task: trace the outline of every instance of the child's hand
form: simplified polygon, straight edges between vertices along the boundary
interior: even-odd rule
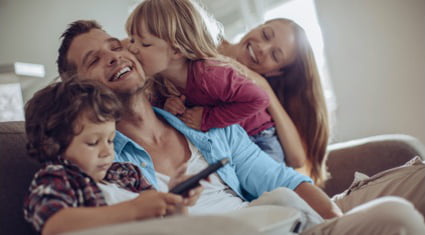
[[[184,95],[179,96],[181,97],[174,96],[166,99],[168,100],[165,101],[164,108],[165,110],[173,114],[174,115],[181,115],[185,113],[186,108],[184,104],[185,100],[186,99]]]
[[[185,205],[184,199],[179,195],[168,193],[159,192],[154,190],[147,190],[143,192],[131,202],[133,203],[132,207],[136,210],[136,219],[140,220],[141,219],[145,219],[155,217],[166,216],[164,215],[176,213],[176,211],[180,211],[181,207]]]
[[[188,109],[179,117],[187,126],[188,126],[194,129],[199,130],[201,129],[202,117],[203,111],[203,107],[199,106]]]

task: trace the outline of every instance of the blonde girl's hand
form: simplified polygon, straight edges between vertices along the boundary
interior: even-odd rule
[[[134,208],[136,213],[136,219],[140,220],[149,218],[158,217],[164,216],[180,209],[184,204],[184,199],[179,195],[168,193],[159,192],[154,190],[146,190],[141,193],[138,197],[132,200],[133,205],[132,208]]]
[[[199,106],[188,109],[186,109],[186,110],[179,118],[188,126],[192,128],[197,130],[201,130],[202,117],[203,113],[203,107]]]
[[[186,108],[184,104],[186,97],[183,95],[179,96],[181,97],[173,96],[171,97],[166,100],[164,105],[164,109],[174,115],[181,115],[185,113]]]

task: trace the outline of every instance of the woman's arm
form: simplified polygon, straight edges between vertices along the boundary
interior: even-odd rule
[[[305,163],[306,159],[306,154],[301,139],[297,130],[294,124],[289,116],[283,107],[272,89],[269,84],[264,77],[243,66],[242,68],[246,74],[248,78],[252,80],[268,94],[269,96],[270,103],[268,107],[268,110],[273,119],[278,136],[281,144],[284,149],[286,161],[287,165],[296,168],[302,167]]]
[[[183,197],[176,195],[167,193],[163,193],[152,190],[148,190],[141,193],[137,198],[110,206],[96,207],[88,207],[66,208],[62,209],[47,220],[42,230],[42,234],[55,234],[100,226],[105,225],[144,219],[162,216],[173,213],[183,202]]]
[[[305,182],[297,186],[294,191],[302,198],[315,210],[325,219],[329,219],[337,216],[341,216],[343,214],[339,207],[332,201],[329,198],[321,189],[309,183]]]

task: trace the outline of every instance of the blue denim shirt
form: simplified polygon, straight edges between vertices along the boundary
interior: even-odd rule
[[[215,128],[211,129],[207,132],[198,131],[188,127],[181,121],[173,115],[161,109],[154,108],[156,114],[162,116],[168,123],[179,131],[200,150],[208,163],[213,163],[218,160],[226,157],[230,159],[230,163],[219,169],[217,173],[224,182],[242,198],[249,201],[253,200],[257,198],[267,191],[271,191],[279,187],[285,187],[294,189],[303,182],[313,182],[310,178],[299,173],[293,169],[275,161],[266,154],[255,144],[250,140],[246,132],[238,125],[232,125],[225,128]],[[114,140],[114,145],[116,156],[115,161],[126,162],[130,162],[140,167],[141,170],[146,179],[157,189],[157,184],[153,162],[148,152],[142,147],[118,131]]]

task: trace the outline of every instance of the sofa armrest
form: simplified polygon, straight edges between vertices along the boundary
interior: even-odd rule
[[[41,165],[37,162],[29,158],[26,151],[26,137],[24,127],[24,122],[19,121],[17,122],[0,122],[0,188],[2,193],[0,195],[0,206],[1,210],[0,219],[0,231],[4,234],[36,234],[29,224],[25,222],[23,215],[23,200],[24,196],[27,191],[34,174]]]
[[[354,172],[358,171],[367,175],[371,176],[381,171],[404,164],[406,162],[415,156],[419,156],[424,160],[425,152],[425,146],[417,139],[411,136],[402,134],[387,134],[363,138],[345,142],[333,144],[328,147],[328,154],[326,164],[328,170],[330,174],[330,178],[325,183],[324,191],[330,196],[337,194],[342,192],[350,186],[354,177]]]

